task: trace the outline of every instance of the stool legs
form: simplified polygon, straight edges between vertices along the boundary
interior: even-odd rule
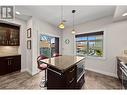
[[[42,79],[39,86],[42,88],[43,87],[47,87],[47,69],[45,69],[45,80]]]

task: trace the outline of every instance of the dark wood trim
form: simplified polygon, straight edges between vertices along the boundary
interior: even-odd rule
[[[88,36],[99,35],[103,35],[104,33],[104,31],[99,31],[97,32],[88,33],[80,34],[79,34],[74,37],[81,37]]]
[[[0,22],[0,26],[4,27],[11,28],[19,30],[20,28],[20,26],[13,25],[5,23]]]

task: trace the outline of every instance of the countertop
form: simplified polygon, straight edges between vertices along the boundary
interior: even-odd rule
[[[125,64],[127,64],[127,56],[117,56],[118,59]]]
[[[17,56],[22,54],[0,54],[0,57],[4,57],[11,56]]]
[[[45,63],[49,65],[50,66],[52,66],[58,69],[63,71],[72,66],[73,65],[74,65],[80,61],[86,58],[84,57],[77,56],[73,56],[63,55],[65,56],[60,56],[47,59],[40,60],[40,61]]]
[[[122,62],[120,62],[122,66],[125,66],[123,67],[127,69],[127,56],[117,56],[117,58]]]

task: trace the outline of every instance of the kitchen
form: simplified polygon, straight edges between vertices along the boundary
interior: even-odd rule
[[[0,86],[1,89],[8,89],[6,88],[15,89],[75,89],[126,89],[127,84],[126,67],[126,54],[127,45],[123,43],[127,43],[126,34],[127,26],[126,16],[120,16],[126,12],[126,6],[123,7],[119,6],[63,6],[61,11],[61,6],[16,6],[16,12],[21,14],[16,14],[16,18],[14,21],[10,20],[0,20],[0,57],[1,64],[0,69],[0,80],[2,80]],[[43,69],[41,73],[38,68],[37,59],[39,55],[43,55],[49,58],[39,60],[39,62],[48,65],[45,73]],[[63,16],[67,19],[64,23],[68,27],[62,30],[56,26],[60,23],[61,12],[63,12]],[[43,82],[47,80],[47,87],[39,86],[42,79],[43,76]],[[38,12],[40,10],[44,13],[46,9],[49,13],[45,14]],[[76,33],[71,33],[72,29],[76,29]],[[118,9],[122,9],[124,13],[120,13]],[[89,17],[84,13],[89,11]],[[11,76],[14,76],[13,82],[11,82]],[[55,14],[56,9],[58,10],[59,14]],[[47,15],[51,15],[52,13],[53,17],[47,17]],[[54,22],[56,15],[59,17]],[[11,29],[11,35],[10,31],[4,27]],[[91,10],[95,9],[98,13]],[[4,78],[8,78],[7,80],[3,81]],[[58,54],[58,56],[54,56],[54,54]],[[72,72],[70,76],[68,72]],[[114,14],[115,10],[118,13]],[[59,75],[62,75],[59,80]],[[22,78],[22,81],[17,79]],[[51,8],[53,11],[49,12]],[[29,82],[34,81],[33,84]],[[84,20],[80,18],[84,17]],[[45,77],[46,73],[48,75]],[[15,85],[14,87],[10,85]],[[93,18],[93,14],[95,15]],[[54,74],[58,73],[58,75]],[[17,82],[14,81],[17,80]]]

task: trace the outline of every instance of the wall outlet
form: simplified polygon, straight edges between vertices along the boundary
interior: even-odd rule
[[[127,54],[127,50],[124,50],[124,54]]]

